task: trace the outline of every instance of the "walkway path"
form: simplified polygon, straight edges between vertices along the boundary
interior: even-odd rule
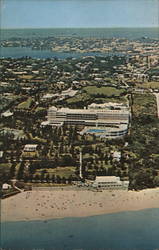
[[[154,93],[155,97],[156,95],[157,107],[157,116],[159,119],[159,93]]]

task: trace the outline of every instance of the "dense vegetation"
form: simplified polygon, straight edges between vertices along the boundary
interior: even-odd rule
[[[130,188],[140,189],[148,187],[152,187],[159,186],[159,150],[158,152],[159,146],[159,121],[156,115],[157,110],[156,109],[156,100],[154,95],[150,94],[144,94],[140,95],[138,94],[132,95],[133,103],[132,109],[133,113],[133,117],[130,135],[127,137],[128,143],[129,141],[128,151],[133,153],[132,154],[129,160],[129,175],[131,183]]]

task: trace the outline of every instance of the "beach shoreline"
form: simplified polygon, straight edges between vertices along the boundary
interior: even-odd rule
[[[155,188],[153,189],[147,189],[139,191],[110,190],[102,190],[102,192],[95,192],[88,190],[76,190],[72,189],[68,190],[62,189],[64,190],[38,191],[29,191],[20,193],[15,196],[10,197],[1,201],[1,222],[22,221],[46,220],[72,217],[82,217],[95,216],[105,214],[110,214],[129,211],[134,211],[155,208],[159,208],[159,188]]]

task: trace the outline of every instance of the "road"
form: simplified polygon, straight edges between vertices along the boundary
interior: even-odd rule
[[[159,119],[159,93],[154,93],[155,97],[156,95],[157,107],[157,116]]]

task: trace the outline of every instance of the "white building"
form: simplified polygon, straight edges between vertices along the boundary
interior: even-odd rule
[[[26,144],[24,147],[24,152],[35,152],[37,149],[38,145],[36,144]]]
[[[41,99],[42,100],[48,100],[54,98],[59,97],[59,94],[54,94],[48,93],[44,95],[43,95]]]
[[[100,126],[104,126],[116,124],[128,124],[129,122],[130,113],[128,107],[124,109],[111,109],[106,107],[106,106],[99,108],[99,104],[97,108],[93,108],[93,106],[89,106],[88,109],[76,109],[62,108],[58,109],[54,106],[49,108],[47,117],[50,124],[63,123],[71,125],[77,125],[92,126],[96,126],[96,127]]]
[[[1,116],[2,117],[9,117],[13,116],[13,112],[10,112],[8,109],[7,111],[2,113]]]
[[[47,118],[48,119],[47,124],[53,126],[63,126],[63,124],[74,125],[81,125],[86,127],[79,134],[94,134],[97,136],[110,138],[114,138],[123,136],[127,134],[129,125],[130,113],[128,105],[118,103],[114,103],[94,104],[94,103],[90,105],[89,104],[88,109],[76,109],[62,108],[58,109],[53,106],[49,108]],[[41,124],[42,125],[45,123]]]
[[[92,185],[92,186],[96,188],[111,189],[121,189],[128,190],[129,182],[130,181],[122,181],[121,182],[120,177],[112,176],[97,176],[95,180]]]
[[[7,190],[11,188],[11,185],[7,184],[9,183],[4,183],[2,186],[2,190]]]
[[[121,158],[121,152],[115,151],[113,153],[113,158],[114,160],[119,162]]]
[[[72,97],[75,95],[77,95],[75,94],[79,91],[75,90],[71,89],[73,88],[68,88],[70,89],[64,90],[61,92],[61,96],[67,97],[65,96]]]
[[[4,152],[5,151],[0,151],[0,158],[3,158]]]

